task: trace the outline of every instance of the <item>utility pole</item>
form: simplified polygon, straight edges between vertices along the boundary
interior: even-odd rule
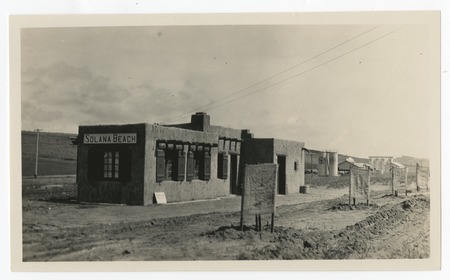
[[[44,129],[36,129],[35,131],[37,132],[36,141],[36,149],[35,166],[35,170],[34,177],[36,178],[38,174],[38,161],[39,145],[39,132],[43,130]]]

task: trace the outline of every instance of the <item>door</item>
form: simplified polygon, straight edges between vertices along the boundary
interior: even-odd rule
[[[231,154],[230,157],[230,190],[231,194],[240,194],[238,193],[237,184],[237,173],[238,163],[238,159],[236,154]]]
[[[286,156],[281,155],[277,155],[278,171],[277,194],[285,195],[286,193]]]

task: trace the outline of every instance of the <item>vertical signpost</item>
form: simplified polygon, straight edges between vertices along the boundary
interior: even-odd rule
[[[364,197],[368,206],[370,203],[370,169],[365,169],[354,167],[350,167],[350,176],[349,205],[351,205],[353,200],[353,204],[356,204],[356,197]]]
[[[243,231],[244,221],[244,217],[247,215],[255,215],[256,231],[262,231],[261,215],[266,215],[271,214],[271,232],[273,232],[274,228],[275,198],[276,192],[277,164],[257,164],[255,165],[246,165],[244,173],[244,186],[241,203],[241,214],[240,227]]]
[[[423,169],[417,163],[416,168],[416,179],[417,191],[420,191],[420,187],[426,187],[427,191],[429,190],[429,170]]]

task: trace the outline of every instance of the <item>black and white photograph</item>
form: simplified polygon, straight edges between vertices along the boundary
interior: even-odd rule
[[[208,261],[226,261],[226,270],[272,261],[273,270],[289,261],[296,261],[291,269],[305,269],[304,261],[318,261],[315,267],[328,268],[326,260],[411,262],[417,270],[439,267],[440,244],[440,13],[436,11],[406,12],[318,13],[313,16],[300,13],[245,15],[143,15],[126,18],[118,16],[11,16],[12,42],[17,48],[15,71],[19,122],[16,127],[19,156],[18,186],[13,186],[18,197],[17,243],[21,246],[12,253],[23,267],[38,263],[51,269],[61,263],[120,264],[171,262],[173,266],[193,261],[198,269],[209,269]],[[356,270],[354,263],[343,267]]]

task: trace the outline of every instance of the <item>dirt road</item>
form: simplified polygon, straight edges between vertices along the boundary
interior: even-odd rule
[[[146,207],[96,204],[80,204],[69,200],[56,202],[23,199],[23,261],[47,261],[182,260],[277,259],[329,259],[352,258],[421,258],[429,256],[429,199],[427,195],[400,197],[386,196],[388,186],[374,186],[371,205],[348,206],[347,189],[337,189],[318,187],[312,188],[309,194],[298,194],[276,197],[277,209],[274,234],[269,232],[269,217],[262,216],[264,229],[261,233],[254,231],[254,217],[246,217],[244,232],[238,230],[240,202],[240,196],[207,201],[151,206]]]

